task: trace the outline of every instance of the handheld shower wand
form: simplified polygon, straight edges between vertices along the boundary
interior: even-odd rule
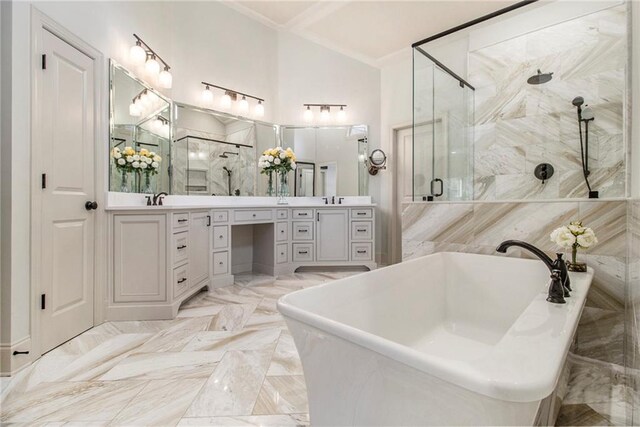
[[[594,120],[593,110],[588,106],[582,107],[584,103],[584,98],[579,96],[572,99],[572,105],[577,108],[577,112],[579,128],[581,159],[584,179],[589,192],[589,198],[598,198],[598,191],[593,191],[589,182],[588,177],[590,173],[588,162],[589,149],[588,131],[589,122]],[[583,141],[582,126],[583,122],[585,125],[585,132],[584,139]]]

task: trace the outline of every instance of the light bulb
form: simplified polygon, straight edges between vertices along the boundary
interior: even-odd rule
[[[133,63],[137,65],[139,65],[143,64],[147,56],[146,52],[142,47],[139,41],[137,41],[135,45],[133,45],[130,49],[130,58]]]
[[[141,108],[144,107],[151,105],[152,99],[148,92],[145,90],[139,98],[139,101],[141,105]]]
[[[155,59],[155,55],[151,55],[145,64],[145,69],[151,74],[158,74],[160,70],[160,66],[159,62]]]
[[[330,118],[330,111],[329,107],[325,107],[321,109],[321,120],[325,122],[329,120]]]
[[[231,97],[229,93],[226,93],[221,97],[220,102],[220,106],[223,108],[230,108],[231,106]]]
[[[264,106],[260,100],[256,106],[255,105],[254,112],[257,117],[263,117],[265,112],[264,107]]]
[[[159,77],[159,83],[161,87],[169,89],[172,87],[172,75],[169,71],[168,67],[165,66],[164,70],[160,72]]]
[[[311,122],[313,119],[313,113],[309,106],[307,106],[307,108],[304,113],[304,120],[307,122]]]
[[[346,112],[343,107],[341,107],[337,114],[337,118],[339,122],[344,122],[346,119]]]
[[[129,112],[130,116],[137,117],[141,115],[141,110],[135,102],[132,102],[129,107]]]
[[[249,109],[249,105],[247,100],[245,96],[243,96],[241,100],[238,102],[238,106],[237,107],[238,111],[242,113],[246,113]]]
[[[205,104],[211,104],[213,101],[213,94],[208,85],[202,92],[202,99]]]

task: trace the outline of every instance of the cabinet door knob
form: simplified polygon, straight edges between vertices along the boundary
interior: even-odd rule
[[[219,239],[223,239],[223,235],[219,235]]]
[[[95,210],[99,207],[98,206],[97,202],[93,201],[87,201],[84,206],[86,210]]]

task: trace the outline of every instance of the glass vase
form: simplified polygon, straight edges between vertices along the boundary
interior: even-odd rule
[[[127,171],[123,169],[121,171],[120,192],[126,193],[130,193],[131,191],[130,187],[129,186],[129,176]]]
[[[153,188],[151,176],[151,174],[147,173],[145,174],[144,175],[144,181],[142,185],[141,192],[147,194],[154,194],[155,192]]]
[[[279,199],[278,200],[278,204],[288,204],[286,198],[289,197],[288,175],[287,171],[281,171],[277,174],[279,175],[278,194]]]
[[[275,195],[274,184],[273,171],[270,171],[268,174],[268,179],[267,196],[271,197]]]
[[[567,267],[569,271],[578,272],[587,272],[587,267],[586,263],[582,262],[578,262],[577,259],[578,245],[575,243],[572,247],[571,257],[571,261],[567,263]]]

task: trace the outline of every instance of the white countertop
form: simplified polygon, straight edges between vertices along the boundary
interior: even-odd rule
[[[162,206],[148,206],[144,194],[135,193],[125,193],[109,192],[107,196],[106,211],[119,211],[152,210],[156,211],[167,210],[202,209],[244,209],[273,208],[324,208],[347,207],[375,207],[377,204],[371,203],[371,196],[356,196],[344,197],[343,204],[324,204],[322,197],[287,197],[288,204],[277,204],[278,197],[206,196],[171,195],[165,196]]]

